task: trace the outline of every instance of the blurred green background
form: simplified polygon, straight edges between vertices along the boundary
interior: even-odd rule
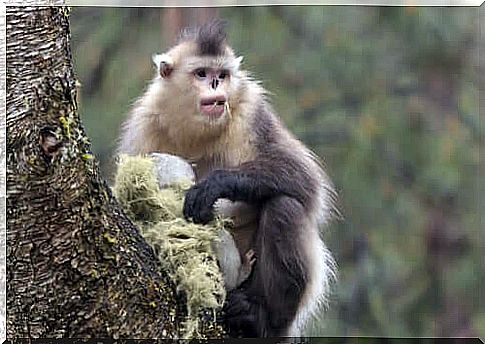
[[[230,41],[238,54],[245,56],[243,65],[273,93],[272,100],[287,126],[323,159],[339,193],[343,220],[335,221],[325,233],[325,239],[339,264],[339,281],[325,317],[311,326],[309,334],[323,336],[485,336],[485,258],[484,145],[485,121],[479,119],[480,89],[484,89],[484,60],[485,42],[479,31],[485,32],[484,8],[359,7],[264,6],[215,8],[73,8],[71,17],[72,43],[75,68],[81,83],[80,112],[103,171],[109,180],[113,173],[113,153],[121,122],[154,73],[150,54],[167,50],[180,28],[218,16],[228,20]]]

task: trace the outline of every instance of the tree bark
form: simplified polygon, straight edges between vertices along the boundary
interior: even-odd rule
[[[171,338],[176,337],[186,313],[184,298],[176,294],[175,286],[166,273],[162,271],[152,250],[141,236],[136,228],[119,208],[107,185],[101,178],[96,160],[92,156],[89,143],[77,113],[76,96],[76,82],[71,60],[68,9],[60,7],[7,7],[7,291],[7,337],[98,337]],[[223,335],[223,330],[212,321],[206,321],[203,337],[218,337]]]

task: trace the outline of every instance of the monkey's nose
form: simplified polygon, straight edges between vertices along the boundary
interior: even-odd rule
[[[211,86],[214,90],[215,89],[218,87],[219,81],[219,79],[218,81],[215,77],[214,80],[213,78],[211,82]]]

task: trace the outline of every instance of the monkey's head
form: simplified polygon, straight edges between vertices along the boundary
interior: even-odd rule
[[[164,54],[152,56],[158,72],[157,81],[163,84],[163,91],[164,95],[171,98],[169,103],[177,108],[170,110],[170,116],[177,116],[171,120],[180,122],[185,120],[186,130],[190,130],[195,124],[200,131],[212,132],[223,127],[229,121],[238,104],[241,74],[239,67],[242,57],[236,57],[232,49],[228,46],[224,29],[224,22],[216,20],[195,29],[188,29],[183,31],[178,44]]]

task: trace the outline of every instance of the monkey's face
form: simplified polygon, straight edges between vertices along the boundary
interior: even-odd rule
[[[213,56],[205,55],[201,56],[196,54],[196,48],[189,42],[176,47],[166,54],[154,56],[154,62],[158,67],[160,76],[166,86],[169,103],[174,106],[176,115],[173,119],[183,124],[185,130],[202,130],[197,134],[214,134],[230,121],[237,107],[239,76],[239,67],[242,57],[236,58],[230,48],[226,49],[224,54]]]
[[[201,121],[213,124],[219,124],[225,121],[230,114],[229,99],[230,74],[229,70],[221,68],[203,67],[199,67],[192,71],[192,84],[195,90],[198,113]]]

